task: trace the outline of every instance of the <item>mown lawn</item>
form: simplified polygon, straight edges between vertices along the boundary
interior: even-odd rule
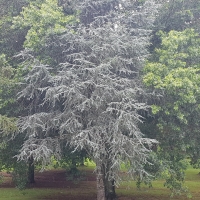
[[[71,181],[71,187],[70,185],[64,188],[58,188],[54,187],[48,188],[38,188],[37,187],[27,189],[23,191],[20,191],[14,188],[6,188],[4,187],[0,188],[0,200],[91,200],[95,199],[96,195],[96,187],[95,176],[94,179],[89,181],[87,180],[82,180],[75,184]],[[127,183],[127,182],[122,183],[120,187],[116,189],[119,200],[171,200],[185,200],[189,198],[186,196],[175,196],[170,198],[170,193],[169,189],[163,187],[164,181],[153,181],[153,188],[149,188],[144,186],[143,185],[139,191],[134,182]],[[186,172],[186,180],[185,185],[187,185],[192,195],[192,200],[200,200],[200,180],[199,169],[195,169],[189,168]],[[84,170],[85,170],[90,172],[93,177],[92,168],[86,166]]]

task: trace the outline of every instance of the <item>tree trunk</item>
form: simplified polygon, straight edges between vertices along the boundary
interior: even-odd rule
[[[115,184],[115,182],[113,178],[112,180],[109,176],[111,172],[108,173],[108,171],[106,171],[111,169],[110,165],[111,167],[111,163],[107,157],[107,161],[106,166],[106,168],[104,164],[104,168],[103,166],[105,176],[104,178],[105,192],[106,200],[112,200],[116,199]],[[108,149],[111,147],[107,147]]]
[[[105,193],[104,177],[104,173],[103,173],[101,168],[102,167],[98,168],[100,166],[97,166],[97,173],[96,171],[97,175],[96,174],[97,178],[97,200],[106,200]]]
[[[106,173],[104,167],[102,166],[97,166],[97,200],[112,200],[116,199],[115,185],[114,180],[109,181],[107,176],[106,178]]]
[[[112,200],[116,199],[115,185],[114,180],[108,181],[106,178],[105,181],[105,192],[106,200]]]
[[[103,168],[101,164],[101,162],[96,162],[97,172],[96,170],[97,180],[97,200],[106,200],[105,182],[105,174]]]
[[[31,156],[28,161],[28,179],[29,183],[35,183],[34,176],[34,160],[33,156]]]
[[[72,158],[72,163],[70,167],[70,173],[74,175],[78,170],[77,168],[76,161],[73,159]]]
[[[81,161],[80,166],[84,166],[85,158],[86,157],[82,157]]]

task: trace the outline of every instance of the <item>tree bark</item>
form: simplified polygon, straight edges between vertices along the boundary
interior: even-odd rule
[[[96,174],[97,178],[97,200],[106,200],[105,191],[104,179],[104,175],[101,168],[102,167],[98,168],[97,169],[97,176]]]
[[[108,181],[106,178],[105,181],[105,192],[106,200],[112,200],[116,199],[115,185],[114,180]]]
[[[109,158],[105,159],[107,160],[106,166],[105,168],[105,164],[103,168],[105,177],[104,178],[105,192],[106,200],[112,200],[116,199],[117,195],[116,197],[115,186],[115,180],[110,178],[109,175],[112,172],[109,172],[108,174],[107,169],[111,169],[111,161],[110,163]],[[108,149],[111,147],[107,147]]]
[[[97,174],[97,200],[106,200],[105,195],[105,188],[103,178],[103,174]]]
[[[35,183],[34,174],[34,160],[33,156],[31,156],[28,161],[28,179],[29,183]]]
[[[97,166],[97,200],[115,200],[116,198],[115,185],[114,180],[108,180],[108,176],[107,178],[105,170],[103,166]]]

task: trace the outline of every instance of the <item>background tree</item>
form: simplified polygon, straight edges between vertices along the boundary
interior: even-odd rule
[[[166,186],[173,190],[173,185],[179,190],[182,180],[184,180],[184,169],[186,169],[186,165],[183,159],[186,155],[186,148],[187,150],[187,155],[190,148],[190,156],[197,164],[198,152],[198,145],[194,141],[192,142],[191,136],[195,135],[195,140],[198,141],[198,120],[191,125],[189,125],[187,120],[198,119],[198,112],[193,104],[188,104],[186,98],[190,98],[197,101],[197,93],[194,91],[198,84],[196,73],[196,66],[198,63],[198,56],[199,52],[197,46],[199,45],[198,36],[193,36],[199,32],[199,13],[200,5],[198,0],[184,1],[186,0],[178,0],[162,1],[162,6],[160,7],[154,26],[153,36],[151,42],[150,51],[152,54],[148,59],[147,66],[145,72],[145,82],[148,86],[148,89],[155,94],[149,99],[149,103],[157,106],[152,106],[153,115],[148,115],[148,118],[141,128],[148,135],[152,135],[160,141],[163,151],[158,151],[157,155],[160,159],[165,158],[165,161],[160,162],[167,164],[164,166],[159,166],[164,169],[167,168],[167,171],[171,172],[171,176],[167,177]],[[170,73],[169,72],[173,67],[174,72]],[[188,29],[188,28],[195,29],[192,31]],[[185,87],[186,92],[181,88]],[[162,171],[158,167],[157,171]],[[188,127],[194,127],[193,130]],[[191,88],[190,94],[188,93]],[[151,77],[154,72],[155,74]],[[188,106],[186,110],[186,105]]]
[[[100,1],[77,1],[76,6],[79,10],[79,17],[80,23],[75,26],[68,26],[66,33],[59,37],[55,36],[51,43],[47,44],[50,47],[60,48],[63,56],[62,61],[58,66],[53,68],[40,64],[32,66],[32,68],[26,79],[27,83],[27,87],[21,92],[19,99],[27,102],[31,105],[29,115],[19,120],[20,130],[26,133],[29,139],[25,141],[18,159],[24,159],[33,156],[37,160],[43,160],[43,164],[47,164],[52,154],[59,157],[60,151],[60,141],[64,141],[76,149],[85,149],[96,163],[97,185],[97,199],[113,199],[115,196],[114,186],[120,181],[119,173],[122,162],[126,165],[131,176],[140,178],[149,177],[143,166],[147,161],[151,145],[156,142],[155,140],[144,138],[137,125],[142,119],[138,111],[146,109],[146,105],[138,99],[138,95],[142,92],[139,74],[142,68],[144,59],[147,54],[146,48],[149,40],[150,29],[154,19],[154,15],[156,11],[156,5],[151,1],[146,1],[144,4],[137,1],[107,1],[102,0]]]
[[[200,53],[199,46],[200,45],[199,34],[192,29],[187,29],[181,32],[173,31],[166,33],[161,32],[160,35],[162,42],[160,48],[155,50],[154,61],[147,62],[147,63],[144,69],[144,82],[148,88],[156,94],[152,100],[151,98],[153,116],[150,124],[154,123],[157,127],[154,126],[155,137],[160,141],[158,152],[162,158],[168,160],[169,168],[168,170],[170,175],[166,183],[169,188],[171,183],[177,188],[181,186],[181,181],[184,180],[184,171],[186,167],[183,160],[189,155],[192,163],[198,163],[199,155],[199,94],[200,79],[199,74],[200,66],[199,57]]]
[[[25,163],[23,162],[18,163],[16,158],[13,157],[18,153],[20,148],[24,141],[23,134],[16,136],[18,131],[16,115],[17,115],[19,110],[16,107],[15,97],[17,92],[17,85],[16,87],[17,80],[16,75],[16,70],[11,67],[6,60],[4,53],[0,57],[0,171],[3,170],[12,171],[13,178],[18,188],[23,189],[27,182],[27,176],[25,168]],[[23,165],[23,172],[21,169]]]
[[[15,30],[22,30],[26,29],[27,33],[25,36],[25,40],[23,45],[25,49],[26,48],[30,49],[34,52],[34,56],[39,59],[41,62],[50,64],[50,63],[54,64],[58,64],[59,60],[53,59],[49,56],[49,52],[45,49],[45,38],[52,34],[60,35],[66,30],[65,27],[67,24],[75,22],[75,16],[71,14],[72,15],[65,15],[62,8],[58,6],[58,0],[45,0],[41,2],[36,1],[32,1],[27,7],[23,7],[22,12],[17,16],[13,18],[13,24],[12,28]],[[56,57],[59,59],[59,56]],[[54,58],[56,58],[55,56],[54,54]]]
[[[199,15],[200,7],[200,2],[197,0],[189,0],[191,1],[183,0],[171,0],[167,1],[164,1],[161,8],[159,8],[163,11],[159,13],[158,17],[155,22],[157,26],[161,30],[167,32],[171,30],[182,31],[185,29],[190,28],[196,28],[196,30],[199,30],[200,26],[199,21],[200,13]]]
[[[158,32],[161,31],[169,33],[171,30],[182,31],[188,28],[192,28],[199,32],[200,28],[199,20],[200,14],[200,4],[199,0],[172,0],[166,1],[160,0],[158,1],[162,2],[162,6],[160,8],[154,24],[155,25],[154,27],[153,36],[151,40],[152,41],[151,50],[154,50],[154,48],[159,48],[161,43],[161,42]]]
[[[18,52],[23,49],[23,43],[25,38],[26,30],[27,29],[18,29],[14,30],[11,28],[12,24],[13,17],[18,15],[21,11],[23,6],[27,6],[28,0],[1,0],[0,3],[0,39],[0,54],[5,54],[9,62],[16,66],[16,64],[13,60],[12,56],[16,54]]]
[[[28,162],[29,170],[20,171],[23,164],[23,169],[27,168],[26,163],[17,163],[16,158],[12,158],[16,155],[25,139],[24,135],[14,137],[16,131],[15,118],[18,114],[23,115],[27,111],[15,104],[15,99],[18,85],[17,81],[24,72],[20,70],[19,60],[14,57],[13,56],[23,49],[26,45],[35,51],[34,55],[37,56],[42,52],[43,63],[50,62],[50,55],[47,59],[47,56],[43,50],[35,47],[41,47],[40,43],[44,40],[45,36],[52,32],[58,34],[58,31],[63,32],[65,22],[70,22],[73,18],[72,16],[68,17],[63,14],[61,8],[57,5],[56,1],[19,0],[15,1],[9,0],[11,1],[0,1],[0,15],[1,45],[0,52],[5,54],[1,54],[0,61],[1,66],[0,71],[1,75],[0,86],[0,110],[1,118],[0,116],[1,144],[1,167],[7,170],[14,169],[15,182],[20,188],[24,188],[27,182],[34,182],[34,164],[32,156]],[[32,28],[31,24],[36,24]],[[30,39],[26,41],[26,37]],[[28,181],[27,178],[27,173],[28,175]]]
[[[24,180],[23,184],[19,183],[17,176],[19,175],[19,170],[23,164],[22,162],[18,163],[16,158],[13,158],[18,152],[23,141],[22,135],[15,137],[16,133],[18,130],[16,124],[16,117],[20,108],[16,104],[17,83],[19,77],[18,70],[16,70],[18,63],[13,57],[19,50],[22,50],[22,47],[26,30],[12,30],[12,18],[20,13],[22,7],[27,4],[27,0],[18,0],[14,1],[10,0],[8,1],[2,0],[0,3],[0,67],[0,170],[5,169],[3,170],[13,171],[13,177],[17,186],[22,188],[26,184],[26,180]],[[26,177],[25,171],[24,169],[21,177]]]

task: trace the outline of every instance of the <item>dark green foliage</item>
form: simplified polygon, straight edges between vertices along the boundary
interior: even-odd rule
[[[17,155],[20,148],[24,140],[24,135],[18,135],[15,137],[11,139],[11,135],[7,135],[7,137],[0,138],[0,141],[4,141],[1,143],[0,144],[0,171],[5,170],[11,173],[12,175],[13,180],[17,188],[21,189],[25,189],[26,185],[27,187],[28,179],[28,168],[27,163],[22,162],[18,162],[16,157],[14,156]]]
[[[22,7],[27,5],[28,1],[29,0],[1,0],[0,3],[0,54],[4,53],[5,54],[10,58],[9,60],[14,66],[15,62],[13,60],[12,56],[14,55],[21,50],[22,50],[23,46],[22,46],[25,39],[25,37],[27,30],[25,29],[18,30],[14,30],[11,28],[12,24],[12,18],[20,13],[22,9]]]
[[[13,109],[13,108],[15,104],[16,96],[18,87],[17,83],[18,79],[17,74],[17,70],[12,67],[9,63],[7,59],[5,54],[1,54],[0,57],[0,115],[15,117],[18,110],[17,108]]]
[[[73,148],[68,145],[66,145],[62,147],[62,156],[60,162],[59,160],[60,165],[62,168],[66,168],[67,170],[72,172],[77,170],[77,167],[83,165],[84,165],[84,160],[88,157],[87,153],[84,149],[80,150],[74,151],[74,148]]]
[[[19,190],[23,190],[26,189],[28,182],[28,174],[27,163],[20,161],[22,162],[17,162],[17,164],[15,166],[13,171],[12,172],[12,178],[14,183]]]
[[[200,30],[200,1],[198,0],[175,0],[163,1],[161,0],[162,4],[162,5],[159,12],[154,24],[155,24],[152,40],[151,39],[152,44],[150,48],[152,53],[155,48],[159,48],[161,43],[161,41],[160,37],[157,33],[161,30],[161,31],[168,32],[172,30],[181,31],[186,30],[184,29],[190,28],[195,29],[198,33]]]
[[[199,19],[200,15],[200,4],[199,0],[170,0],[165,2],[164,2],[162,6],[157,19],[155,22],[156,26],[157,26],[157,30],[162,30],[168,32],[172,30],[182,31],[187,28],[196,28],[197,31],[200,27]]]

